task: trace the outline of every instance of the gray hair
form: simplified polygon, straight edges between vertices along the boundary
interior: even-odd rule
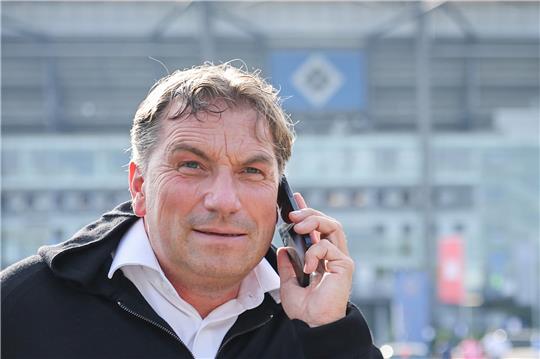
[[[292,123],[289,116],[283,111],[277,90],[260,77],[258,71],[252,72],[237,68],[226,63],[219,65],[206,64],[185,70],[179,70],[161,79],[155,83],[144,100],[140,104],[135,114],[131,131],[131,159],[145,171],[148,163],[149,156],[157,142],[158,136],[159,124],[167,114],[171,103],[179,101],[180,108],[174,115],[167,117],[173,119],[189,115],[196,115],[200,112],[217,112],[212,109],[215,100],[223,100],[231,107],[245,104],[253,108],[258,113],[258,119],[263,118],[272,136],[274,148],[280,174],[284,171],[285,165],[291,156],[292,146],[295,137]]]

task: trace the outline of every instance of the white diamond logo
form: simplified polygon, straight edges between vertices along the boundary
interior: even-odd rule
[[[292,82],[295,88],[313,105],[317,107],[323,107],[328,101],[340,88],[343,84],[344,78],[340,71],[322,55],[311,55],[295,72],[292,78]]]

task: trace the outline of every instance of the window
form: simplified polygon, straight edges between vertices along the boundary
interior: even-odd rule
[[[405,237],[409,237],[411,235],[412,229],[411,225],[407,223],[406,223],[402,225],[401,230],[403,236]]]
[[[473,166],[472,161],[471,150],[464,148],[435,148],[434,151],[434,163],[438,169],[448,172],[455,173],[470,171]]]
[[[16,176],[18,171],[19,161],[19,156],[17,152],[12,150],[3,150],[1,158],[2,162],[1,168],[2,172],[2,176],[8,177],[9,176]]]
[[[37,172],[42,174],[54,176],[71,175],[82,175],[86,176],[94,171],[93,159],[93,155],[90,151],[76,150],[63,151],[59,150],[41,150],[32,153],[32,164]]]
[[[464,224],[460,222],[457,222],[453,224],[453,230],[455,234],[462,234],[464,233],[466,228]]]
[[[384,225],[382,224],[376,224],[373,229],[375,234],[380,237],[384,236],[386,231],[386,229]]]
[[[375,162],[375,166],[378,172],[385,173],[393,172],[397,169],[398,161],[397,150],[393,148],[380,148],[375,150],[374,154]]]
[[[328,199],[328,203],[330,207],[341,208],[350,206],[352,194],[345,190],[332,190],[329,192]]]
[[[371,189],[361,189],[363,190],[356,191],[353,196],[353,200],[354,206],[362,208],[367,208],[376,206],[377,202],[377,194],[375,190]]]

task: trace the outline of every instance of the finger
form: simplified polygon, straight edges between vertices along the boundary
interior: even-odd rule
[[[287,253],[286,248],[282,247],[277,249],[277,261],[278,271],[280,278],[281,285],[282,284],[286,283],[292,280],[296,281],[296,275],[294,269]]]
[[[342,227],[341,223],[327,216],[318,216],[314,215],[306,218],[302,221],[295,224],[294,229],[296,233],[303,234],[310,233],[315,231],[320,233],[320,238],[327,239],[339,248],[343,252],[348,255],[348,248],[345,234]]]
[[[300,221],[310,216],[314,215],[327,217],[333,220],[336,220],[329,216],[319,211],[312,208],[302,208],[302,209],[295,211],[290,212],[289,215],[289,219],[295,223]]]
[[[304,272],[309,273],[314,272],[321,260],[326,260],[326,271],[330,273],[345,273],[351,275],[354,269],[354,263],[352,259],[341,251],[334,245],[324,238],[318,243],[311,246],[305,254],[305,263]]]
[[[293,194],[293,196],[298,205],[301,210],[308,210],[306,202],[305,201],[302,195],[298,192],[297,192]],[[316,243],[321,240],[320,239],[320,234],[314,231],[309,231],[311,232],[307,232],[303,233],[305,234],[309,233],[312,243]],[[291,214],[294,212],[290,212],[289,217],[290,219],[296,222],[292,217],[291,219]],[[314,211],[313,209],[308,209],[312,210],[308,212]]]
[[[293,223],[299,223],[311,216],[315,216],[319,217],[324,218],[330,223],[334,223],[337,229],[343,231],[343,229],[340,222],[333,218],[319,211],[312,208],[303,208],[296,211],[289,212],[289,217]],[[320,240],[320,234],[330,234],[333,230],[333,228],[326,229],[322,228],[315,230],[318,235]],[[326,233],[320,233],[324,231]]]
[[[299,192],[295,192],[293,195],[300,209],[305,208],[307,208],[307,205],[303,197]]]
[[[315,215],[311,215],[298,222],[295,222],[294,228],[297,233],[304,234],[309,232],[315,230],[321,233],[321,235],[329,235],[333,233],[338,231],[342,231],[342,227],[340,223],[332,218],[325,216]]]

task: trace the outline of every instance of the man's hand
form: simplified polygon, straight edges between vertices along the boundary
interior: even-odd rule
[[[310,285],[305,288],[299,286],[295,273],[285,248],[280,248],[277,253],[278,259],[278,270],[281,281],[280,295],[283,307],[289,318],[302,320],[307,323],[310,327],[314,327],[330,323],[345,317],[346,308],[351,289],[354,263],[349,254],[345,236],[341,224],[334,219],[316,210],[307,207],[305,202],[299,193],[295,193],[294,197],[302,210],[290,213],[290,219],[295,223],[294,230],[300,234],[310,234],[313,243],[305,255],[304,273],[312,273],[319,269],[316,274],[312,276]],[[319,267],[319,263],[325,263]],[[319,272],[322,268],[324,272]]]

